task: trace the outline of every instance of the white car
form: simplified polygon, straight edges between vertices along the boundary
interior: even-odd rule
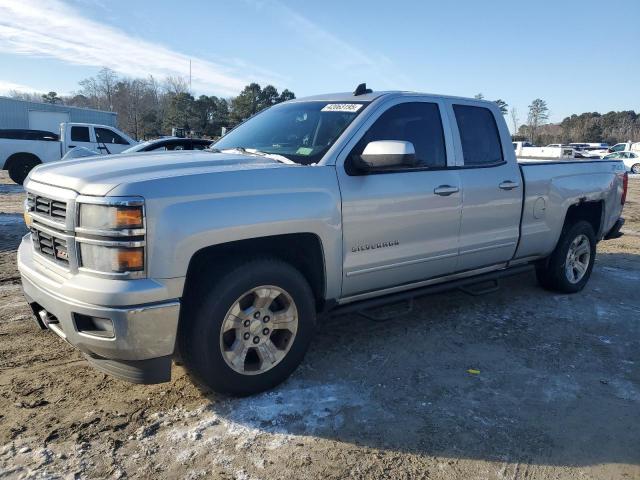
[[[19,184],[23,183],[31,169],[40,164],[59,160],[67,153],[75,148],[79,147],[105,154],[120,153],[124,150],[139,143],[115,127],[84,123],[61,123],[59,133],[33,130],[0,130],[0,165],[2,169],[7,170],[12,180]]]
[[[628,171],[635,174],[640,174],[640,153],[631,151],[622,151],[609,154],[604,157],[605,160],[613,160],[618,159],[622,160],[624,164]]]

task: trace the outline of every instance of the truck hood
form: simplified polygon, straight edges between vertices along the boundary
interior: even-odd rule
[[[28,179],[40,183],[70,189],[84,195],[103,196],[119,185],[129,183],[172,177],[248,169],[288,167],[292,166],[270,158],[253,155],[218,153],[203,151],[181,151],[173,152],[126,154],[95,157],[88,157],[44,164],[31,171]]]

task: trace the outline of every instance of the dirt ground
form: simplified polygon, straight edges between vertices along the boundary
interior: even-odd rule
[[[21,293],[14,253],[24,230],[21,215],[24,192],[2,175],[0,181],[0,478],[201,478],[250,479],[435,478],[522,479],[527,478],[640,479],[640,178],[631,179],[624,238],[601,243],[591,282],[583,292],[572,296],[551,294],[538,288],[532,274],[504,280],[500,291],[476,298],[457,291],[417,299],[412,313],[400,311],[387,322],[373,322],[358,315],[331,318],[322,324],[305,362],[287,382],[271,392],[243,399],[226,398],[195,388],[182,368],[174,365],[172,383],[141,387],[110,378],[89,367],[79,354],[50,332],[37,330]]]

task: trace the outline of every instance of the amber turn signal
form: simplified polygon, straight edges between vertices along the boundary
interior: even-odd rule
[[[117,250],[116,256],[117,268],[113,269],[119,272],[142,270],[144,269],[144,249],[140,247],[141,248],[121,248]]]
[[[130,229],[143,227],[143,215],[141,207],[118,207],[116,211],[116,228],[130,228]]]

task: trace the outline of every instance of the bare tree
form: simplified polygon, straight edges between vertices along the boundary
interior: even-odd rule
[[[168,94],[178,95],[184,93],[189,93],[189,85],[188,80],[183,77],[177,76],[168,76],[165,80],[165,88]]]
[[[510,110],[510,118],[512,123],[513,131],[513,135],[517,134],[519,125],[519,121],[517,109],[513,106]]]
[[[535,143],[537,131],[542,124],[548,120],[549,116],[549,110],[545,101],[541,99],[537,98],[529,105],[528,122],[531,143]]]
[[[95,108],[103,108],[102,101],[101,92],[96,77],[89,77],[79,82],[80,90],[76,94],[88,100],[88,106]]]
[[[41,102],[42,100],[41,94],[34,92],[30,93],[28,92],[24,92],[16,90],[9,90],[9,97],[11,98],[28,101],[37,102]]]
[[[107,103],[106,107],[111,111],[113,111],[113,96],[115,91],[115,87],[118,80],[118,77],[115,71],[105,67],[100,70],[97,76],[98,87],[103,93]]]

